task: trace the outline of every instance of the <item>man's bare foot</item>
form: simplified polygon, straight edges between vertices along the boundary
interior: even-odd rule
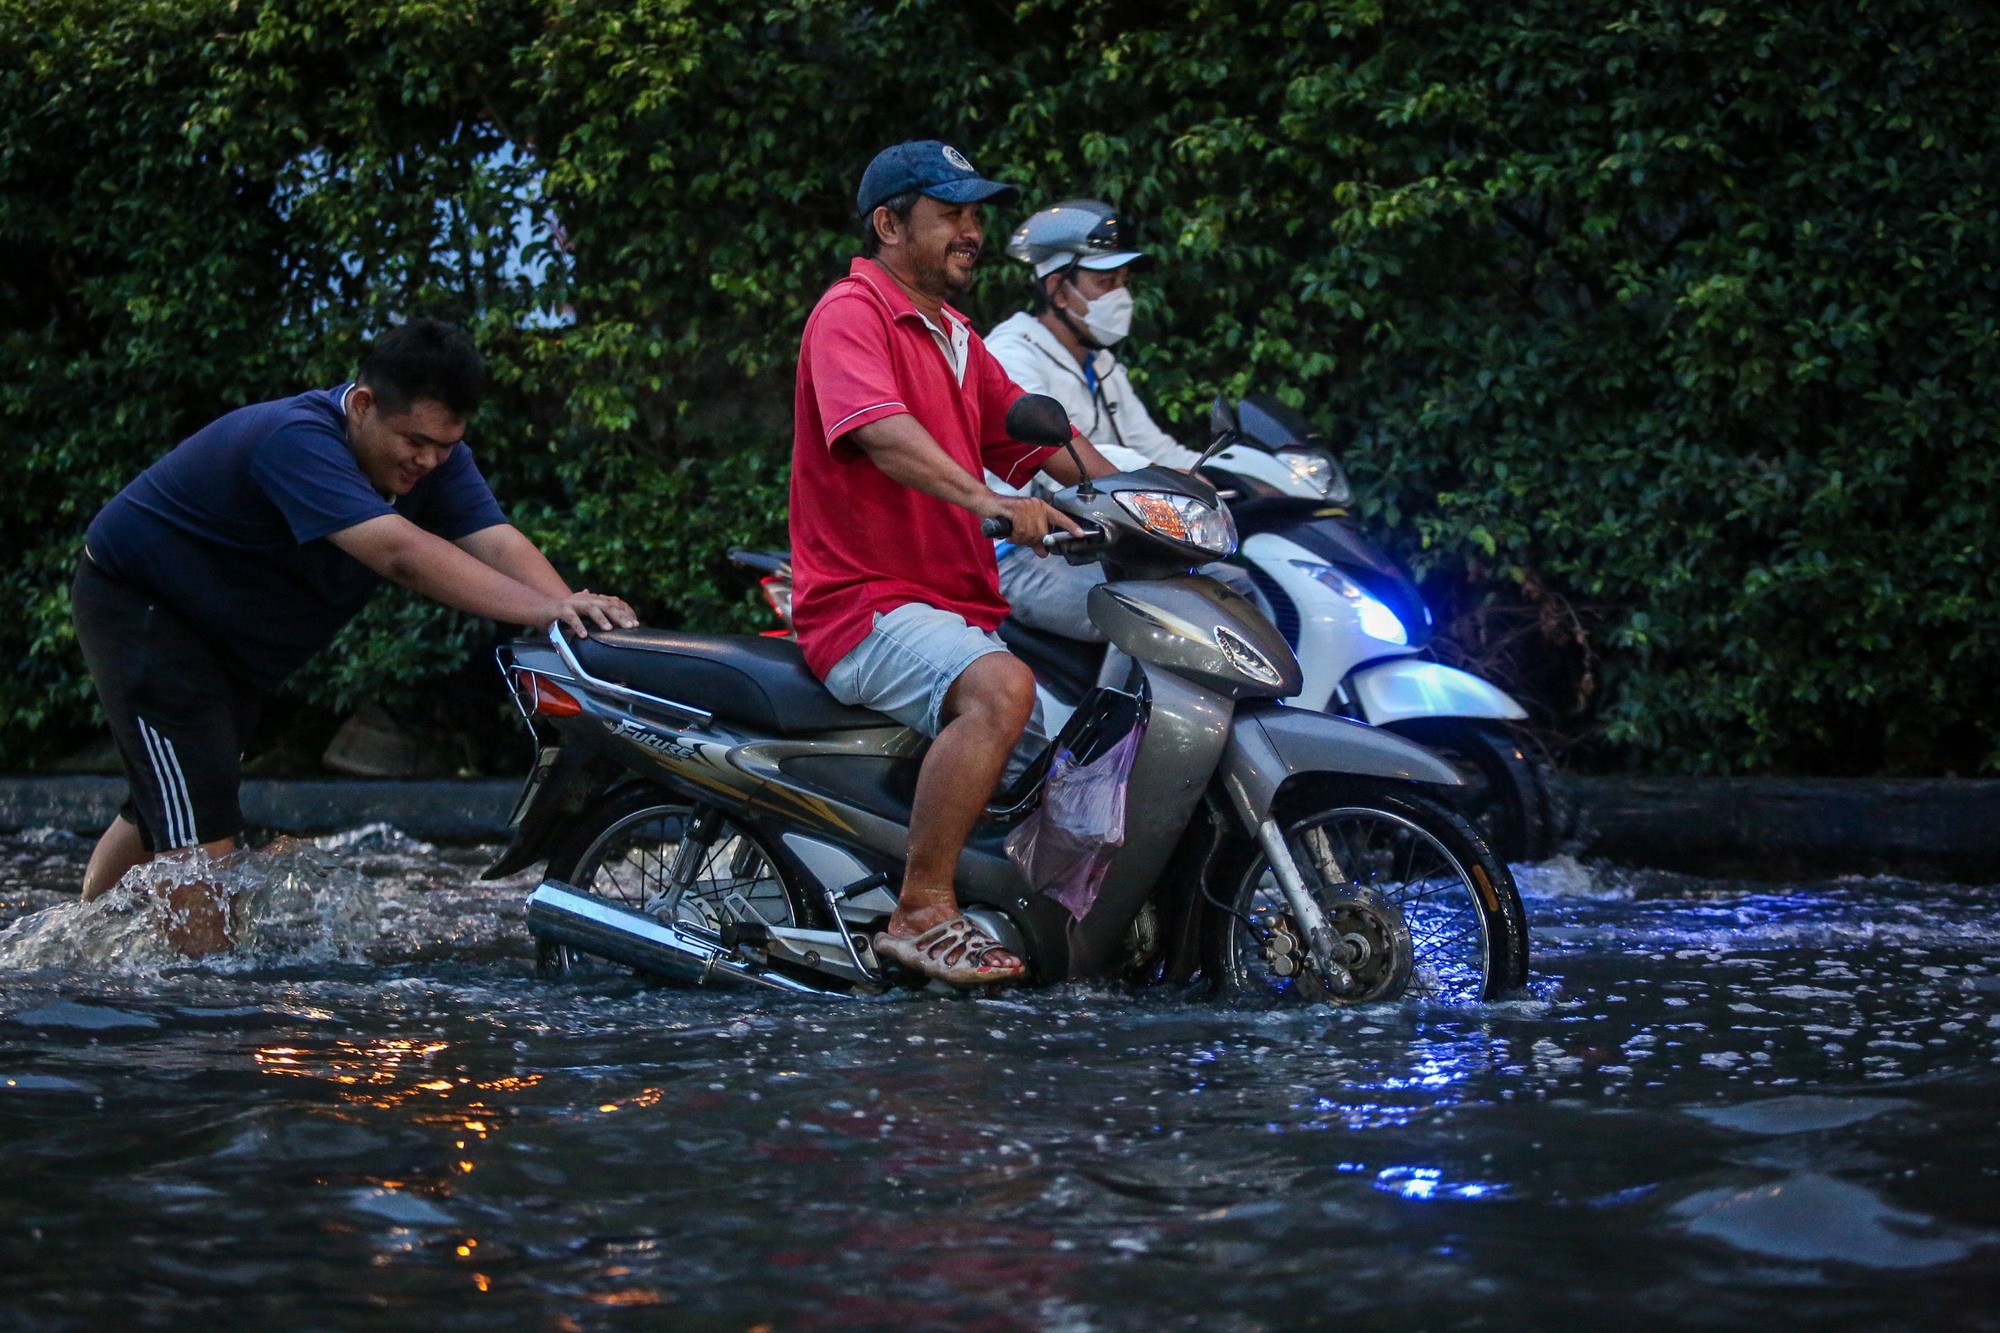
[[[227,903],[222,891],[210,885],[197,883],[177,886],[165,894],[167,909],[167,936],[171,945],[190,958],[200,958],[231,949],[234,945],[229,933]]]

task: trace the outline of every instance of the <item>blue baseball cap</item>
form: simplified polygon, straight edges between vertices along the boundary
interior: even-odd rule
[[[913,190],[948,203],[1012,203],[1020,197],[1017,187],[983,178],[956,148],[935,140],[901,142],[877,154],[864,173],[856,197],[857,214],[865,218],[886,199]]]

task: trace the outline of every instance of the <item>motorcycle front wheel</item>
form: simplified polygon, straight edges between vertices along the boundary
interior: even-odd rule
[[[1468,1003],[1502,998],[1524,986],[1529,971],[1526,916],[1508,868],[1461,815],[1442,802],[1414,791],[1359,783],[1327,782],[1304,785],[1284,794],[1273,814],[1307,886],[1330,921],[1354,917],[1342,904],[1387,904],[1373,910],[1408,930],[1407,985],[1398,982],[1403,997],[1443,1003]],[[1221,992],[1249,999],[1314,1002],[1328,997],[1304,964],[1299,931],[1268,859],[1245,839],[1216,875],[1207,927],[1205,965]]]
[[[640,787],[613,792],[595,803],[566,831],[549,857],[547,877],[623,907],[716,929],[722,922],[756,920],[772,926],[817,926],[822,913],[790,884],[775,858],[751,832],[678,796],[652,788]],[[537,960],[544,975],[564,976],[578,960],[568,946],[543,943]]]

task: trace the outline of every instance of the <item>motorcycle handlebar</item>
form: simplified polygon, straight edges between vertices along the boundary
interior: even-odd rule
[[[1045,549],[1056,550],[1073,543],[1092,546],[1104,543],[1108,535],[1102,528],[1089,528],[1080,536],[1064,531],[1057,531],[1047,534],[1040,543]],[[990,539],[1004,539],[1012,535],[1012,523],[1007,518],[997,516],[982,520],[981,534]]]

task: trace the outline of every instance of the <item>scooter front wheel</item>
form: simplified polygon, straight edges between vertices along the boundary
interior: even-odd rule
[[[1346,944],[1349,966],[1384,970],[1384,983],[1370,989],[1364,998],[1406,997],[1451,1004],[1499,999],[1526,983],[1528,959],[1525,913],[1507,867],[1462,816],[1438,800],[1404,789],[1330,780],[1287,791],[1273,815],[1308,889]],[[1208,970],[1222,991],[1243,997],[1305,1002],[1333,998],[1315,977],[1302,934],[1267,858],[1246,840],[1219,875],[1205,934]],[[1407,930],[1408,959],[1391,957],[1381,945],[1399,929]]]

